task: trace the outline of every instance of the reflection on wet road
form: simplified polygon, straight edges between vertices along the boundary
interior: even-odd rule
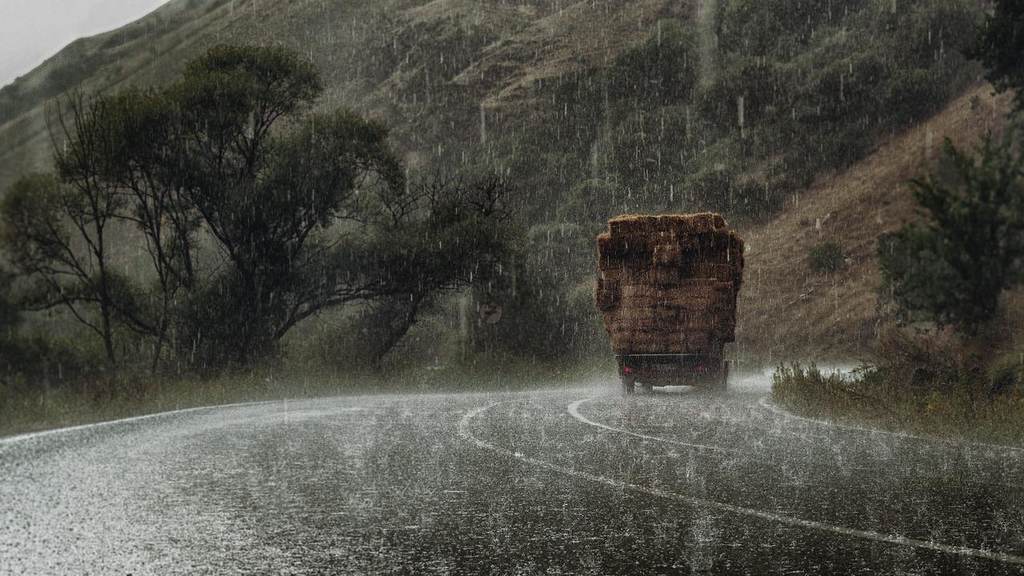
[[[613,574],[737,573],[742,574],[903,573],[907,574],[1024,573],[1024,451],[991,446],[961,445],[834,427],[788,417],[764,405],[766,378],[754,377],[734,381],[731,393],[717,396],[683,388],[623,399],[612,384],[521,393],[350,397],[205,409],[0,441],[0,574],[374,573]]]

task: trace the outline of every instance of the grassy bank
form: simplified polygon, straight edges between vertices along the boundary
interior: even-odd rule
[[[777,405],[798,415],[894,431],[900,431],[953,439],[1024,446],[1024,396],[1018,383],[995,392],[993,388],[994,379],[1007,378],[1007,368],[1003,367],[991,373],[964,371],[951,375],[917,373],[907,377],[891,367],[866,367],[848,374],[823,371],[814,366],[781,366],[772,377],[772,399]]]
[[[368,394],[522,390],[579,383],[602,373],[614,373],[614,367],[596,362],[582,361],[573,365],[559,366],[525,362],[458,366],[397,369],[380,373],[319,369],[303,371],[267,367],[206,378],[184,377],[121,376],[79,387],[9,386],[0,385],[0,437],[181,409],[245,402]]]

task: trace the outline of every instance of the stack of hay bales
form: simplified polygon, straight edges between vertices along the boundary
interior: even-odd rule
[[[703,213],[690,215],[620,216],[609,221],[609,231],[597,236],[600,275],[595,297],[616,354],[701,354],[720,357],[725,344],[735,340],[736,299],[742,281],[744,243],[729,227],[719,214]]]

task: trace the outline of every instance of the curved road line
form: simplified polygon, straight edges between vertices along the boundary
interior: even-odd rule
[[[698,444],[666,439],[613,427],[605,424],[588,419],[579,412],[579,407],[584,403],[594,398],[586,398],[571,403],[567,409],[569,414],[575,419],[586,424],[614,432],[646,440],[681,446],[694,449],[736,454],[747,454],[747,452],[733,449],[710,445]]]
[[[242,402],[227,404],[201,406],[153,413],[111,420],[97,422],[15,435],[0,439],[0,447],[7,445],[49,436],[56,435],[93,428],[100,428],[157,418],[206,410],[241,407],[280,403],[286,403],[290,400],[268,400],[266,401]]]
[[[518,460],[537,467],[611,487],[731,513],[814,530],[872,541],[922,549],[1019,565],[1024,565],[1024,557],[993,551],[956,546],[870,531],[848,528],[706,499],[637,485],[539,460],[489,443],[472,435],[468,427],[473,418],[499,404],[495,403],[469,410],[459,422],[458,431],[459,437],[481,449]]]
[[[957,442],[943,438],[917,435],[904,432],[897,432],[871,428],[847,425],[826,420],[800,416],[789,412],[772,403],[768,397],[762,397],[758,403],[759,407],[781,417],[832,428],[860,432],[873,435],[884,435],[921,441],[936,444],[943,444],[949,447],[973,447],[1024,453],[1024,447],[997,444],[974,442]]]
[[[586,398],[571,403],[567,408],[568,413],[575,419],[585,424],[601,428],[615,433],[637,437],[649,441],[674,445],[736,453],[745,455],[749,458],[778,468],[779,462],[761,457],[754,452],[723,448],[715,446],[696,445],[656,436],[646,435],[615,427],[591,420],[580,413],[579,409],[583,404],[591,401],[596,398]],[[998,482],[987,482],[968,479],[960,481],[971,485],[990,486],[1020,490],[1023,486]],[[903,436],[924,441],[940,441],[942,440],[890,432],[881,432],[886,434]],[[804,418],[786,413],[780,409],[776,408],[779,416],[803,420]],[[802,435],[791,431],[785,433],[792,435],[809,444],[812,443]],[[867,467],[852,465],[852,469],[856,470],[869,471]],[[811,420],[812,422],[828,426],[829,422]],[[875,432],[874,430],[868,429],[855,428],[853,429],[868,432]],[[828,440],[826,436],[812,436]],[[836,426],[842,428],[851,428],[838,425]]]
[[[585,398],[571,403],[567,408],[568,413],[575,419],[584,424],[604,429],[616,433],[636,437],[648,441],[717,452],[743,455],[749,458],[778,468],[779,464],[776,460],[764,458],[751,451],[726,448],[718,446],[688,443],[676,440],[639,433],[616,427],[592,420],[583,415],[579,410],[583,404],[594,400],[594,398]],[[791,432],[787,432],[806,443],[813,444],[805,436]],[[853,469],[865,470],[865,468],[854,465]]]
[[[636,433],[628,430],[613,427],[588,419],[579,412],[579,407],[583,404],[596,399],[594,398],[586,398],[572,403],[568,406],[567,410],[572,417],[583,423],[619,433],[653,441],[697,448],[705,448],[713,450],[746,454],[751,454],[751,452],[712,446],[690,444],[663,438]],[[786,429],[783,433],[793,436],[806,443],[813,444],[812,438],[827,440],[828,436],[811,434],[800,434]],[[743,425],[771,434],[779,434],[776,430],[745,422]],[[716,421],[728,424],[736,424],[723,418],[711,417]]]

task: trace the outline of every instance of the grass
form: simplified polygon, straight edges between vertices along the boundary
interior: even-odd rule
[[[953,439],[1024,446],[1024,393],[1019,386],[995,395],[986,391],[986,378],[962,374],[960,379],[941,386],[915,384],[896,377],[895,372],[885,368],[864,367],[849,375],[823,371],[814,366],[789,365],[778,368],[773,376],[771,398],[776,404],[798,415],[903,432]]]
[[[600,369],[612,370],[607,366],[587,362],[561,367],[524,362],[504,365],[499,368],[483,364],[429,368],[403,368],[381,373],[363,372],[343,373],[339,370],[323,369],[301,372],[264,368],[206,378],[166,377],[120,377],[105,383],[93,383],[86,388],[66,386],[57,388],[0,386],[0,437],[195,407],[223,405],[231,403],[313,398],[361,394],[416,393],[524,390],[579,382]]]

